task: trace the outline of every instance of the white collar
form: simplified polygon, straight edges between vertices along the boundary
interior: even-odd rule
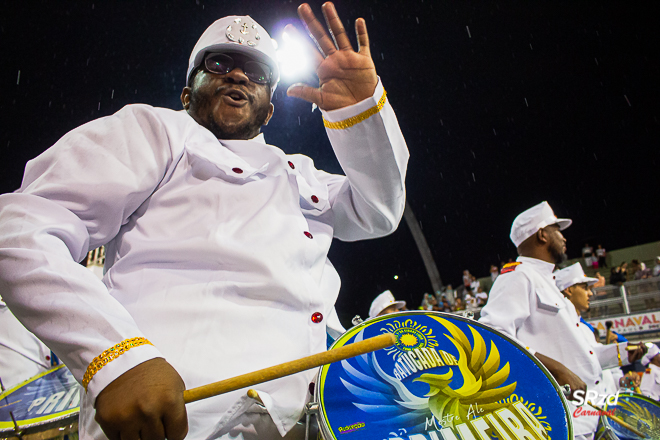
[[[544,261],[539,259],[521,256],[517,258],[517,262],[528,264],[532,266],[539,272],[544,275],[547,275],[551,277],[555,267],[555,264]]]
[[[258,135],[251,139],[246,140],[249,141],[255,141],[264,144],[266,144],[265,138],[263,133],[260,132]],[[227,140],[219,139],[220,142],[223,143],[227,142]]]

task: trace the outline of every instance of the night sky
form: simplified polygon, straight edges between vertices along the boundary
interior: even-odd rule
[[[547,199],[558,216],[574,218],[574,225],[566,231],[570,258],[578,256],[585,241],[611,250],[660,239],[657,208],[660,119],[660,39],[655,2],[407,1],[335,1],[337,9],[352,37],[354,19],[364,16],[370,34],[372,55],[411,152],[407,181],[408,200],[421,225],[444,282],[456,285],[465,268],[478,276],[486,276],[490,265],[516,257],[515,249],[508,238],[511,222],[520,211]],[[224,15],[250,15],[279,39],[285,23],[297,22],[296,3],[287,1],[152,1],[118,2],[3,2],[0,26],[2,56],[0,144],[2,151],[0,192],[11,192],[20,185],[24,165],[71,129],[133,103],[181,109],[179,99],[192,46],[207,26]],[[403,221],[397,232],[387,238],[357,243],[335,243],[329,256],[344,280],[337,308],[345,326],[356,313],[366,317],[371,299],[386,288],[415,307],[432,288],[408,227]],[[290,81],[283,80],[274,95],[275,115],[264,131],[267,141],[289,153],[303,153],[313,158],[318,169],[341,173],[325,135],[319,111],[312,113],[310,104],[284,96]],[[319,17],[322,2],[309,2]]]

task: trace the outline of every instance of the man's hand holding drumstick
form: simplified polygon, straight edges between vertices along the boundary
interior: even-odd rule
[[[95,401],[96,420],[110,440],[183,440],[188,431],[187,415],[184,400],[185,383],[174,368],[161,357],[144,362],[125,372],[102,390]],[[316,59],[316,72],[319,78],[319,84],[317,88],[302,84],[291,85],[287,95],[308,101],[327,111],[350,106],[372,96],[379,80],[370,53],[368,36],[364,19],[355,20],[359,51],[354,51],[333,4],[329,2],[322,6],[330,36],[306,3],[299,7],[298,12],[319,49]]]

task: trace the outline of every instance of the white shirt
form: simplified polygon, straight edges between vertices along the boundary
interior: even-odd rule
[[[624,375],[620,367],[618,365],[610,368],[603,368],[602,374],[605,393],[614,394],[620,389],[619,381]],[[579,328],[585,338],[591,345],[597,349],[595,353],[599,354],[600,353],[604,344],[596,341],[593,331],[581,321],[579,323]],[[622,352],[622,356],[625,356],[625,360],[627,361],[627,352]]]
[[[0,298],[0,379],[6,390],[50,368],[51,356],[50,350],[18,321]]]
[[[640,385],[640,389],[643,395],[647,396],[659,402],[660,398],[660,367],[650,363],[647,367],[647,369],[643,375],[642,380]]]
[[[533,258],[519,257],[516,261],[521,263],[512,271],[500,275],[491,288],[488,302],[481,311],[480,322],[487,324],[517,340],[532,353],[539,352],[563,364],[585,382],[588,390],[594,390],[601,394],[605,392],[601,369],[618,366],[617,344],[604,345],[595,348],[580,328],[579,317],[572,303],[564,297],[556,286],[553,274],[554,264]],[[581,416],[573,419],[574,433],[580,435],[596,432],[598,417]],[[627,364],[625,344],[618,344]],[[576,406],[568,402],[572,414]]]
[[[144,336],[154,344],[132,348],[99,370],[89,384],[81,412],[81,437],[105,438],[93,419],[92,402],[106,385],[132,367],[153,357],[164,356],[182,376],[188,389],[326,350],[326,327],[340,288],[339,276],[326,256],[333,238],[350,241],[387,235],[396,229],[405,205],[404,183],[408,152],[391,106],[387,101],[379,112],[347,129],[326,129],[346,177],[316,170],[310,157],[284,154],[279,148],[266,144],[262,135],[247,141],[219,141],[186,113],[142,105],[130,105],[111,116],[92,121],[68,133],[50,149],[27,165],[22,187],[15,193],[0,196],[0,286],[6,301],[20,320],[59,355],[79,381],[93,358],[124,339]],[[282,436],[300,419],[314,370],[252,387],[257,390]],[[245,389],[187,405],[190,426],[189,439],[207,438],[245,409]],[[376,106],[384,91],[379,81],[373,97],[346,108],[322,113],[329,122],[344,121]],[[89,250],[106,243],[106,273],[102,281],[74,261],[81,261]]]

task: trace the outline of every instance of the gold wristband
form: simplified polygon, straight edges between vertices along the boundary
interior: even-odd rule
[[[619,367],[621,367],[623,365],[621,357],[618,342],[616,345],[617,350],[617,354]]]
[[[101,370],[104,366],[124,353],[134,347],[148,344],[149,345],[154,345],[143,337],[136,337],[134,338],[128,339],[121,342],[106,350],[98,356],[94,358],[88,367],[83,377],[82,384],[86,392],[89,383],[96,373]]]
[[[384,106],[386,102],[386,92],[383,90],[383,94],[376,105],[355,116],[341,121],[335,122],[331,122],[323,118],[324,126],[330,129],[345,129],[357,124],[367,119],[372,116],[381,111]]]

